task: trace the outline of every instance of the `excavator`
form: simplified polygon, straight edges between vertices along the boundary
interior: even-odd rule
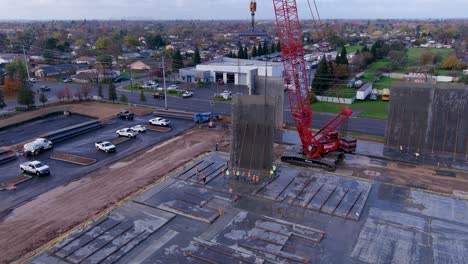
[[[356,147],[356,139],[349,137],[340,137],[336,129],[352,115],[352,111],[346,108],[342,109],[343,110],[315,133],[312,129],[312,112],[306,66],[304,56],[304,51],[302,39],[302,33],[299,20],[296,0],[273,0],[276,19],[277,35],[280,42],[284,68],[285,81],[291,85],[293,89],[288,89],[288,95],[290,103],[291,111],[302,145],[301,147],[289,152],[283,154],[281,158],[284,162],[302,166],[318,167],[330,171],[334,171],[338,162],[343,158],[343,153],[351,153],[355,151]]]

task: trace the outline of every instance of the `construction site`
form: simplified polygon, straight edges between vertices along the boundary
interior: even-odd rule
[[[73,103],[40,109],[36,117],[27,112],[0,119],[0,167],[3,171],[0,196],[0,263],[62,264],[95,263],[251,263],[468,263],[468,118],[468,94],[466,86],[398,83],[393,88],[385,144],[345,136],[341,127],[353,113],[345,107],[321,129],[312,129],[313,118],[296,3],[289,0],[273,0],[281,45],[285,78],[294,88],[284,93],[282,79],[257,77],[255,88],[251,95],[233,95],[231,115],[207,124],[193,123],[194,113],[97,102]],[[27,140],[39,135],[56,143],[53,150],[37,155],[51,166],[51,175],[46,177],[18,176],[17,164],[31,159],[17,154]],[[115,138],[115,130],[128,124],[146,126],[148,131],[132,138]],[[294,124],[290,127],[283,126],[283,97],[288,97]],[[114,153],[96,152],[93,143],[108,140],[120,150]],[[170,126],[147,126],[150,115],[171,120]],[[126,109],[135,114],[134,120],[121,120],[114,115]],[[249,37],[255,36],[254,19],[257,2],[251,1],[252,31]],[[27,128],[39,124],[45,128],[40,134]]]

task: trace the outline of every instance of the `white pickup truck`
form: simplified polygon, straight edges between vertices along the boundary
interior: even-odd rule
[[[115,132],[119,135],[117,136],[121,136],[131,138],[136,138],[137,134],[139,133],[137,132],[136,132],[129,128],[125,128],[121,129]]]
[[[157,117],[148,121],[152,125],[158,126],[162,126],[166,127],[170,125],[171,123],[171,122],[163,118]]]
[[[27,143],[23,146],[23,152],[27,155],[35,155],[39,154],[39,152],[53,148],[53,146],[52,142],[44,138],[37,138],[37,139],[31,142]]]
[[[102,141],[95,143],[95,147],[99,150],[103,151],[107,153],[111,152],[115,152],[116,150],[116,146],[111,143],[107,141]]]
[[[20,164],[20,168],[22,173],[28,173],[35,174],[38,176],[43,175],[50,174],[50,171],[49,166],[48,166],[44,164],[39,161],[30,161],[32,162],[27,162]]]

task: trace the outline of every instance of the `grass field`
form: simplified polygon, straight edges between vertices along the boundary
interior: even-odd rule
[[[368,81],[372,81],[382,72],[378,71],[382,68],[388,67],[389,63],[390,63],[389,60],[385,59],[384,59],[371,64],[366,68],[365,73],[365,79]]]
[[[365,101],[356,101],[354,104],[346,106],[353,110],[360,111],[364,111],[357,115],[359,117],[379,119],[388,119],[388,109],[389,103],[381,101],[371,101],[367,100]],[[317,102],[312,105],[312,112],[338,113],[342,110],[342,105],[334,103],[324,102]]]
[[[357,45],[356,46],[352,46],[346,47],[347,52],[348,54],[353,53],[354,53],[358,50],[363,50],[361,49],[365,46],[361,46]],[[341,49],[338,49],[339,54],[341,51]]]
[[[326,91],[323,95],[324,96],[334,97],[349,98],[353,98],[356,94],[356,90],[352,88],[342,87],[335,87],[337,88],[332,88]]]
[[[455,49],[447,49],[427,48],[409,48],[408,51],[408,61],[409,65],[414,65],[418,64],[418,61],[421,55],[425,53],[430,53],[434,55],[439,54],[442,58],[442,60],[446,58],[455,51],[453,50]]]

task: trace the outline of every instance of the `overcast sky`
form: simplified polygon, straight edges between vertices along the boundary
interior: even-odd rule
[[[249,6],[250,0],[0,0],[0,19],[37,19],[41,20],[62,19],[149,19],[162,20],[185,19],[232,19],[241,20],[250,18]],[[468,18],[468,0],[316,0],[318,4],[322,18],[368,18],[372,19],[381,18]],[[262,19],[274,19],[272,0],[257,0],[258,6],[257,18]],[[307,0],[297,0],[301,19],[310,19],[311,15],[307,5]]]

